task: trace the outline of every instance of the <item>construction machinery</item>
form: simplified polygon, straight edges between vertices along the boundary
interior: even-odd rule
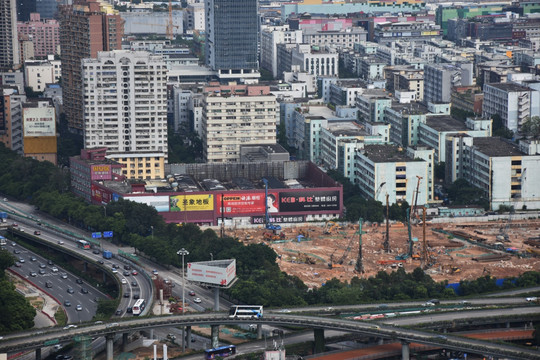
[[[359,231],[358,229],[359,237],[359,248],[357,260],[355,268],[356,271],[360,273],[364,273],[364,269],[362,255],[362,226],[363,220],[361,217],[359,220]]]
[[[422,177],[417,175],[417,184],[416,188],[414,201],[412,206],[413,212],[413,214],[410,214],[409,217],[413,215],[417,219],[419,219],[417,205],[419,190],[420,181],[424,178]]]
[[[386,197],[386,229],[385,240],[383,246],[384,250],[388,253],[390,252],[389,239],[389,195],[387,192]]]
[[[500,228],[499,231],[499,235],[495,238],[499,241],[509,242],[509,238],[508,231],[510,227],[512,222],[512,218],[514,211],[513,207],[509,213],[509,216],[507,222],[505,226]]]
[[[331,221],[327,221],[324,228],[323,233],[327,235],[332,233],[335,230],[340,228],[339,224],[338,224],[335,222]]]
[[[336,260],[334,259],[334,255],[335,251],[331,254],[330,258],[330,262],[328,263],[328,267],[332,269],[332,268],[341,267],[345,261],[351,250],[355,239],[354,234],[350,239],[346,248],[344,252],[340,258]]]

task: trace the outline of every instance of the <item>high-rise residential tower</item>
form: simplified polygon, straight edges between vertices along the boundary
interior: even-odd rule
[[[17,17],[16,0],[0,0],[0,70],[9,70],[15,68],[20,64],[19,47],[17,32]]]
[[[213,70],[217,71],[220,79],[243,79],[247,81],[260,77],[258,70],[258,45],[259,31],[258,0],[206,0],[205,4],[206,18],[206,64]]]
[[[99,51],[108,51],[121,49],[121,42],[123,34],[123,21],[118,12],[107,2],[100,0],[75,0],[72,5],[60,6],[60,44],[61,48],[63,105],[68,125],[72,131],[81,133],[84,128],[83,121],[83,90],[81,74],[81,61],[85,58],[96,58]]]
[[[82,69],[84,105],[84,145],[86,149],[106,147],[107,158],[125,165],[122,175],[132,179],[151,179],[164,177],[164,165],[167,160],[167,66],[160,55],[154,55],[144,51],[129,51],[117,50],[108,52],[99,52],[96,59],[90,58],[82,60]]]

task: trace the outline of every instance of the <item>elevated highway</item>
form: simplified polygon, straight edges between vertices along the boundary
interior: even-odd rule
[[[112,340],[115,333],[124,333],[161,327],[179,326],[210,325],[265,324],[276,326],[296,326],[312,328],[321,331],[328,329],[360,334],[399,341],[403,346],[403,352],[408,354],[410,343],[416,343],[487,356],[499,357],[506,357],[514,359],[540,359],[540,351],[508,345],[490,343],[482,340],[450,335],[441,335],[424,331],[400,328],[395,326],[321,317],[297,315],[270,314],[261,319],[230,319],[226,313],[214,313],[212,314],[196,314],[151,318],[135,318],[115,323],[96,324],[67,330],[53,329],[41,332],[27,332],[6,336],[0,343],[0,352],[17,352],[25,350],[38,349],[56,339],[62,342],[71,340],[76,337],[85,335],[90,337],[105,336],[110,344],[107,348],[111,351],[107,358],[112,359]],[[532,313],[540,313],[540,307],[531,307],[527,309]]]

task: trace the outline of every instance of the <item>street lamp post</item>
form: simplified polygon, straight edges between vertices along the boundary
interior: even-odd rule
[[[154,240],[154,229],[153,225],[151,225],[151,229],[152,241]]]
[[[183,248],[177,252],[177,255],[182,256],[182,314],[186,313],[185,312],[185,276],[184,261],[184,257],[190,254],[187,250]],[[185,327],[182,327],[182,350],[184,353],[185,349]]]

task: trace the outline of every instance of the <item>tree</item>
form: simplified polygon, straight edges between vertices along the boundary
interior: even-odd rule
[[[499,114],[495,114],[492,116],[493,124],[493,136],[497,136],[509,139],[513,139],[513,131],[509,130],[505,125],[502,118]]]
[[[539,116],[535,116],[531,118],[530,118],[525,122],[521,125],[521,133],[523,136],[536,138],[540,137],[540,118]]]

